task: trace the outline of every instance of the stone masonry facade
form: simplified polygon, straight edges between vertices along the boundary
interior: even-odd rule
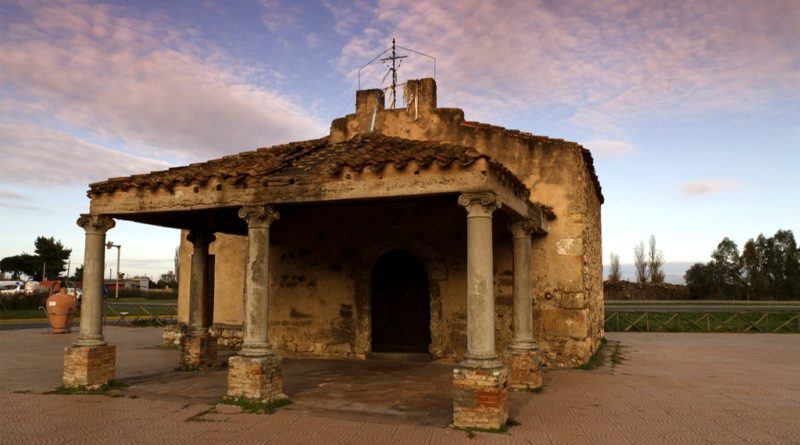
[[[217,339],[211,336],[205,333],[205,335],[195,336],[184,335],[180,337],[179,346],[179,354],[180,366],[187,368],[195,368],[215,366],[217,357]]]
[[[464,428],[501,429],[507,423],[509,414],[508,383],[507,371],[503,368],[489,369],[456,367],[453,372],[453,386],[454,426]]]
[[[516,390],[534,390],[542,387],[542,374],[538,350],[515,350],[511,349],[506,351],[502,355],[502,361],[506,365],[508,374],[509,388]]]
[[[72,388],[84,387],[88,389],[97,389],[115,377],[115,367],[116,347],[112,345],[90,346],[73,346],[66,347],[64,357],[64,368],[62,380],[65,387]]]
[[[282,373],[280,367],[281,359],[273,355],[266,357],[257,357],[234,356],[229,359],[228,366],[228,385],[227,396],[233,398],[242,398],[270,402],[287,398],[282,389]]]

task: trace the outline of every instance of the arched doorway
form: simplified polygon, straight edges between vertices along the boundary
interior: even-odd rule
[[[428,275],[424,266],[418,258],[403,250],[394,250],[380,257],[375,264],[371,277],[371,319],[372,352],[428,353],[431,341],[430,320],[430,291]]]

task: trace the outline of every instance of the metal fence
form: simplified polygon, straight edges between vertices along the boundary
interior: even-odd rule
[[[177,304],[157,304],[114,303],[106,301],[105,304],[106,311],[105,324],[111,324],[132,326],[137,325],[157,325],[164,326],[168,324],[174,323],[177,317]]]
[[[605,330],[609,332],[718,332],[787,333],[800,333],[800,312],[777,311],[773,312],[756,312],[750,311],[728,312],[669,312],[661,311],[657,312],[637,311],[607,311],[605,315]]]

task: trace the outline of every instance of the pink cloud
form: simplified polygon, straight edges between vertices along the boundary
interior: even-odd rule
[[[33,124],[13,125],[0,123],[0,156],[3,160],[4,169],[2,175],[3,183],[35,187],[59,187],[82,186],[107,178],[167,169],[170,165],[165,162],[125,153],[97,145],[68,134]],[[24,199],[23,195],[0,191],[0,199]]]
[[[469,118],[488,119],[498,114],[532,109],[547,110],[555,107],[571,109],[570,122],[609,135],[619,134],[624,123],[646,116],[691,117],[717,111],[744,112],[765,111],[773,101],[800,97],[800,7],[792,0],[764,2],[736,1],[672,2],[579,0],[563,2],[531,1],[489,2],[477,0],[456,2],[379,0],[374,26],[352,36],[340,55],[342,67],[353,67],[380,51],[396,36],[399,44],[437,55],[441,97],[470,111]]]
[[[685,182],[680,185],[680,190],[684,195],[693,196],[703,195],[736,189],[739,184],[733,181],[727,180],[720,180],[708,179],[706,180],[698,180]]]
[[[252,85],[246,77],[247,72],[214,46],[195,37],[196,29],[175,30],[164,18],[137,18],[124,8],[76,2],[26,2],[22,4],[31,19],[18,21],[5,20],[0,59],[3,70],[2,86],[8,92],[2,100],[2,109],[9,109],[9,100],[16,105],[14,114],[53,122],[60,127],[76,128],[110,141],[120,141],[150,156],[197,160],[271,144],[319,136],[327,133],[327,126],[312,116],[290,98],[270,90]]]

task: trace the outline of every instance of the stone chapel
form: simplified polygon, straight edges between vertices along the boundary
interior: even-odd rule
[[[101,322],[105,235],[117,219],[181,229],[178,327],[180,365],[194,367],[217,365],[218,345],[237,347],[239,353],[229,359],[227,396],[269,401],[283,398],[281,356],[421,360],[453,364],[453,424],[458,427],[499,428],[508,420],[508,391],[541,387],[541,368],[573,367],[585,363],[598,347],[603,334],[603,303],[600,212],[603,197],[590,152],[579,144],[466,120],[462,109],[438,107],[434,79],[409,80],[404,87],[406,108],[386,109],[383,90],[357,91],[355,113],[333,120],[328,136],[245,152],[197,164],[90,184],[90,211],[77,220],[86,233],[84,297],[79,338],[64,354],[65,386],[98,386],[114,376],[115,348],[104,341]]]

